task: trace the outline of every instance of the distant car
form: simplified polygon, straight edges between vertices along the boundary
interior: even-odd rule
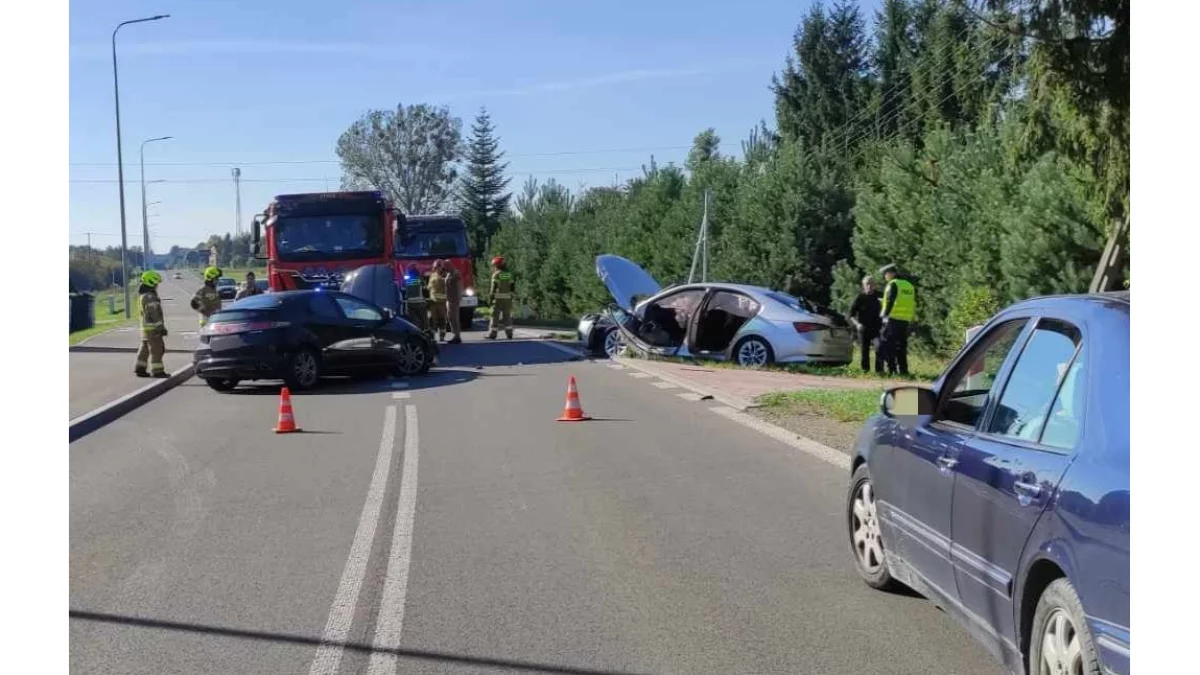
[[[881,413],[867,422],[854,449],[845,518],[854,567],[868,585],[882,590],[898,582],[920,592],[954,616],[1012,671],[1019,673],[1129,673],[1130,654],[1130,306],[1127,292],[1040,298],[1021,302],[1000,312],[973,337],[931,388],[906,386],[890,390],[881,398]]]
[[[182,279],[182,275],[181,272],[177,271],[173,273],[173,279],[177,280]]]
[[[244,298],[214,313],[200,333],[201,344],[194,354],[196,375],[216,391],[229,391],[245,380],[281,379],[297,391],[315,386],[323,375],[419,375],[428,372],[437,355],[437,345],[413,324],[368,301],[338,291],[300,290],[255,295]]]
[[[665,289],[639,266],[620,256],[602,255],[597,258],[597,272],[612,295],[616,305],[601,313],[585,315],[578,324],[577,335],[586,348],[613,357],[629,347],[646,354],[731,361],[750,368],[776,363],[818,363],[844,365],[851,361],[854,334],[844,316],[791,295],[757,286],[711,282],[679,285]]]
[[[221,277],[216,281],[216,286],[220,299],[224,300],[228,299],[231,300],[235,298],[237,290],[238,284],[234,279],[226,277]]]

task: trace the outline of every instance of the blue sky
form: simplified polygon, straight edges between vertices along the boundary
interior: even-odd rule
[[[211,233],[232,231],[235,218],[231,166],[242,167],[243,222],[279,193],[337,189],[340,175],[333,148],[340,133],[366,110],[423,102],[448,105],[467,127],[481,105],[487,105],[500,134],[516,190],[528,175],[569,185],[603,185],[638,174],[652,152],[660,162],[681,161],[694,135],[709,125],[717,130],[726,152],[738,153],[740,141],[759,119],[772,120],[771,75],[782,66],[794,31],[810,2],[761,0],[753,6],[705,0],[580,2],[517,0],[368,1],[270,0],[113,0],[70,4],[70,241],[101,246],[120,244],[109,35],[119,21],[169,12],[170,19],[122,28],[118,41],[129,232],[140,232],[139,146],[144,139],[171,134],[176,139],[146,146],[147,180],[165,180],[148,186],[155,250],[193,245]]]

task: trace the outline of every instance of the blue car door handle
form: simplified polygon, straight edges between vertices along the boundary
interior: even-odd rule
[[[937,463],[939,466],[939,471],[943,473],[948,473],[957,465],[958,461],[956,458],[948,455],[942,455],[937,458]]]
[[[1034,500],[1041,496],[1042,489],[1038,484],[1024,481],[1014,481],[1014,489],[1018,496],[1018,499],[1022,505],[1029,505]]]

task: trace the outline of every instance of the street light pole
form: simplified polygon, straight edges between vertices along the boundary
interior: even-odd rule
[[[146,184],[144,166],[144,149],[147,144],[153,142],[168,140],[174,137],[169,136],[165,136],[156,138],[147,139],[142,142],[139,151],[141,178],[141,193],[142,213],[143,235],[143,267],[148,268],[148,258],[150,254],[150,246],[147,213],[146,190]]]
[[[241,213],[240,190],[240,180],[241,172],[240,168],[234,167],[231,172],[235,187],[235,226],[234,230],[235,236],[240,236],[241,232]]]
[[[116,49],[116,39],[118,31],[125,25],[159,20],[170,17],[166,14],[122,22],[115,27],[111,37],[114,84],[114,102],[116,117],[116,127],[118,178],[121,232],[122,256],[122,284],[124,288],[125,314],[126,319],[131,318],[131,302],[128,275],[125,200],[122,157],[117,54]]]

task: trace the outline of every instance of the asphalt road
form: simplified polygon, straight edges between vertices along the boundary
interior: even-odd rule
[[[302,434],[275,436],[277,388],[266,386],[221,396],[194,380],[70,446],[71,555],[71,668],[78,673],[470,673],[515,672],[704,673],[998,673],[1002,671],[955,622],[919,598],[873,592],[856,579],[842,531],[846,472],[710,412],[711,402],[692,402],[600,363],[576,362],[546,344],[530,341],[479,343],[475,332],[464,345],[446,347],[439,370],[408,382],[335,383],[317,393],[292,397]],[[568,375],[577,376],[582,404],[593,422],[558,424]]]

